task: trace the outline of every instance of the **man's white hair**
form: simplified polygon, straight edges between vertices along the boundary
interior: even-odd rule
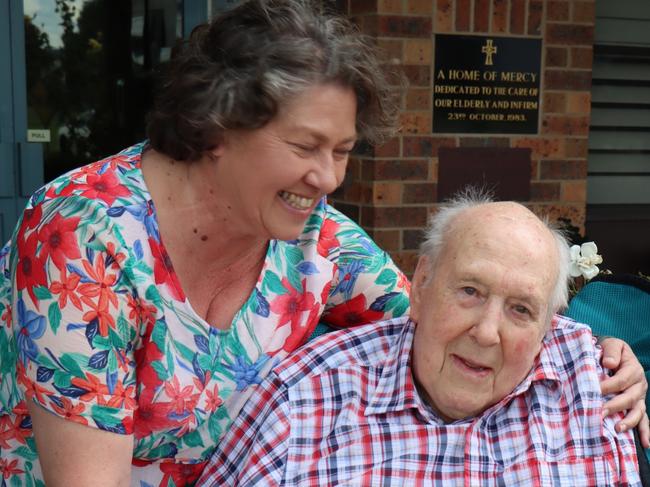
[[[448,239],[448,234],[453,222],[460,214],[469,209],[489,203],[494,202],[492,194],[486,190],[474,187],[467,187],[452,198],[439,206],[437,212],[432,216],[425,232],[424,239],[421,245],[420,254],[427,256],[430,262],[432,272],[434,272],[437,261]],[[557,280],[550,297],[547,320],[550,321],[554,313],[562,311],[568,305],[568,291],[570,259],[569,245],[561,230],[549,223],[548,217],[539,219],[552,234],[556,244],[559,260]]]

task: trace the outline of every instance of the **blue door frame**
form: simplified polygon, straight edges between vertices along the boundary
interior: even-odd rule
[[[41,143],[31,143],[27,141],[27,117],[26,72],[24,30],[24,15],[23,0],[0,0],[0,246],[10,238],[18,218],[30,195],[43,184],[43,149]],[[208,0],[183,0],[183,35],[187,37],[194,27],[207,19]]]

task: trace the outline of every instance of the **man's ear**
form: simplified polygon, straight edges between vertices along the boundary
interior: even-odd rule
[[[411,284],[410,299],[410,317],[413,321],[417,322],[421,315],[421,310],[425,300],[424,295],[425,291],[428,286],[431,275],[431,267],[429,259],[427,256],[420,256]]]

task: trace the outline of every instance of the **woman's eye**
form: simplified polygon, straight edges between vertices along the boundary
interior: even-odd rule
[[[296,143],[291,144],[298,149],[305,152],[311,152],[317,149],[315,148],[317,147],[313,146],[305,145]]]

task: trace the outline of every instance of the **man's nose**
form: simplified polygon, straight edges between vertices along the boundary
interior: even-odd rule
[[[474,326],[470,329],[469,333],[476,341],[480,345],[485,347],[494,346],[500,342],[500,325],[502,318],[502,309],[500,304],[496,302],[492,302],[488,301],[478,313]]]

